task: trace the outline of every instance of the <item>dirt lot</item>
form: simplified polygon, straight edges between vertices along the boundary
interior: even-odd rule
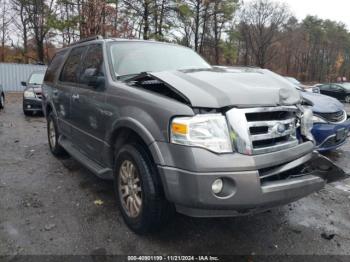
[[[24,117],[21,107],[22,100],[20,95],[8,95],[6,109],[0,112],[0,255],[37,254],[71,255],[110,254],[218,254],[345,254],[350,255],[350,180],[328,186],[324,190],[285,207],[254,216],[225,219],[195,219],[177,215],[165,230],[154,235],[141,237],[129,231],[123,222],[121,215],[116,207],[112,185],[97,178],[72,159],[58,160],[49,153],[46,135],[46,123],[43,117]],[[350,142],[341,149],[329,155],[346,171],[350,172]]]

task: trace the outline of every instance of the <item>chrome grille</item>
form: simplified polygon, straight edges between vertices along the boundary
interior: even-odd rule
[[[296,136],[297,120],[297,107],[293,106],[284,106],[282,107],[267,107],[257,108],[239,109],[235,108],[228,111],[227,113],[227,117],[230,124],[231,134],[236,151],[245,154],[251,155],[262,154],[277,151],[295,146],[299,143]]]

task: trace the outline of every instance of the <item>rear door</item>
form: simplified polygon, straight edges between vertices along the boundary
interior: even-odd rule
[[[44,78],[43,88],[43,92],[50,96],[52,100],[52,104],[54,108],[58,122],[58,126],[62,135],[69,137],[70,135],[70,126],[66,124],[69,120],[70,116],[70,105],[71,87],[59,84],[58,81],[61,69],[67,54],[67,51],[59,51],[53,58],[48,68]]]
[[[106,129],[106,120],[105,87],[103,83],[97,86],[93,84],[85,77],[87,72],[94,72],[93,77],[97,76],[103,78],[105,74],[102,44],[91,44],[86,52],[82,61],[79,77],[79,84],[74,88],[71,107],[73,128],[72,132],[74,141],[78,145],[80,150],[86,155],[96,162],[100,162],[102,149],[103,149]]]
[[[57,84],[57,90],[61,90],[55,95],[55,94],[52,95],[57,97],[57,105],[56,109],[58,113],[60,124],[59,124],[64,130],[64,134],[72,140],[72,124],[73,118],[71,111],[71,107],[73,91],[75,87],[78,83],[78,76],[80,72],[80,64],[84,53],[88,48],[84,46],[76,47],[71,50],[59,76],[59,80]]]

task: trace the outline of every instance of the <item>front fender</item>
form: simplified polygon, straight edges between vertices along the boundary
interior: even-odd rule
[[[132,130],[140,136],[147,145],[149,145],[156,141],[155,140],[151,133],[149,132],[147,128],[138,121],[130,117],[119,118],[116,122],[115,121],[112,127],[113,132],[109,133],[109,138],[110,144],[112,143],[113,135],[115,131],[121,128],[128,128]]]
[[[117,120],[113,125],[112,132],[109,133],[108,138],[109,144],[112,145],[114,137],[115,132],[118,132],[118,129],[125,128],[127,128],[131,130],[141,137],[148,147],[156,164],[164,164],[164,159],[158,146],[156,142],[156,140],[146,127],[138,121],[137,120],[130,117],[125,117]]]

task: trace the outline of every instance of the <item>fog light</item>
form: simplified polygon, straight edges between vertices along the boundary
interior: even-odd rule
[[[31,105],[27,105],[27,108],[30,109],[31,107]]]
[[[212,186],[212,190],[214,194],[218,194],[222,192],[223,186],[223,180],[221,179],[217,179],[213,182]]]

